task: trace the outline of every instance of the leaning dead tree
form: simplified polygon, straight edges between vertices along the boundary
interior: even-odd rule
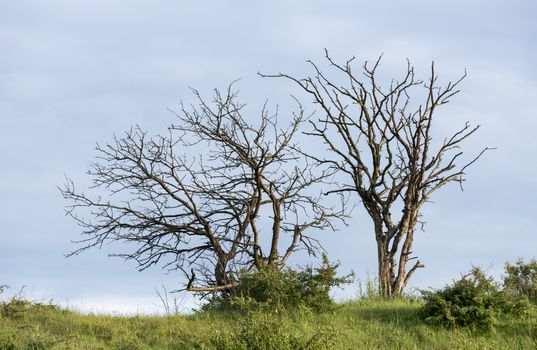
[[[393,80],[389,86],[383,87],[379,84],[377,71],[380,64],[380,58],[373,64],[365,63],[357,74],[352,68],[352,59],[343,64],[336,63],[326,52],[326,58],[334,74],[342,78],[343,83],[339,83],[332,75],[327,75],[315,63],[308,61],[314,69],[313,77],[297,78],[286,74],[270,75],[290,79],[313,98],[314,103],[320,107],[322,117],[310,122],[313,129],[309,134],[321,139],[329,150],[325,157],[310,153],[308,157],[325,166],[331,171],[339,172],[342,180],[337,187],[325,193],[356,193],[372,220],[377,245],[379,290],[384,297],[390,298],[401,294],[416,270],[425,266],[412,252],[415,231],[420,219],[420,210],[434,192],[448,183],[457,182],[462,185],[466,169],[476,161],[488,148],[483,149],[476,157],[458,165],[463,153],[460,149],[461,143],[477,131],[480,126],[471,126],[467,123],[460,129],[437,144],[432,143],[433,120],[438,108],[459,92],[458,86],[466,74],[454,83],[450,82],[444,87],[438,85],[438,79],[432,63],[430,77],[426,82],[416,79],[413,68],[408,61],[406,73],[400,81]],[[422,93],[422,102],[417,104],[411,99],[412,93]]]
[[[237,283],[237,274],[240,270],[269,266],[281,269],[294,251],[303,248],[313,255],[320,247],[317,241],[306,234],[307,230],[332,228],[332,221],[344,219],[344,211],[323,206],[314,187],[325,182],[331,174],[329,170],[318,172],[302,155],[294,139],[306,118],[300,105],[288,128],[282,130],[277,121],[277,113],[271,115],[264,106],[256,124],[242,116],[244,105],[239,103],[231,85],[224,94],[215,90],[213,102],[207,102],[194,90],[198,103],[194,106],[182,106],[166,136],[150,137],[138,126],[105,146],[97,146],[97,158],[88,172],[94,182],[91,190],[105,192],[98,198],[77,191],[70,179],[60,191],[71,204],[66,211],[83,227],[83,238],[72,255],[114,241],[125,243],[124,252],[115,255],[137,262],[140,270],[159,264],[167,268],[182,270],[188,279],[185,290],[208,293],[232,289]]]

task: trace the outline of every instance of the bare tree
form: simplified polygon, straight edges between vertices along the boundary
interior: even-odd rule
[[[466,169],[476,161],[488,148],[483,149],[476,157],[457,165],[463,153],[458,146],[480,128],[466,123],[460,130],[449,136],[436,146],[432,142],[433,118],[438,108],[459,92],[458,85],[465,77],[466,73],[455,83],[450,82],[444,87],[438,86],[433,62],[429,79],[425,82],[415,78],[414,69],[408,61],[405,76],[399,81],[393,80],[387,88],[381,87],[377,78],[381,57],[372,64],[365,63],[358,74],[352,70],[352,59],[343,64],[335,63],[326,50],[326,58],[333,72],[341,75],[345,83],[341,84],[325,73],[315,63],[308,61],[314,71],[313,77],[297,78],[286,74],[262,75],[268,77],[279,77],[290,79],[313,98],[314,103],[320,107],[323,117],[310,123],[313,129],[309,134],[321,139],[330,151],[325,157],[309,154],[309,158],[341,174],[344,179],[338,186],[326,193],[356,193],[373,222],[378,254],[378,268],[379,288],[382,295],[388,298],[400,295],[417,269],[425,266],[411,253],[417,224],[421,222],[420,210],[434,192],[449,182],[457,182],[462,185]],[[423,103],[414,104],[411,96],[416,90],[423,93]],[[414,259],[413,265],[408,264]]]
[[[325,182],[331,175],[330,170],[314,172],[314,166],[303,157],[294,138],[306,118],[300,104],[287,129],[281,129],[277,121],[277,112],[271,116],[264,105],[257,123],[250,123],[242,116],[244,105],[239,103],[231,84],[224,94],[215,89],[213,102],[208,103],[194,90],[198,103],[187,107],[183,105],[176,115],[178,121],[170,127],[167,136],[150,137],[138,126],[104,147],[97,145],[97,160],[92,164],[88,173],[93,179],[93,190],[105,191],[105,198],[90,196],[75,190],[73,182],[68,179],[61,192],[71,203],[67,211],[82,227],[85,238],[78,242],[82,245],[69,255],[76,254],[110,241],[126,242],[126,252],[113,255],[137,261],[140,271],[158,263],[169,269],[179,269],[189,278],[185,290],[201,292],[210,292],[228,290],[236,286],[238,270],[267,266],[281,268],[292,253],[302,247],[312,254],[320,249],[318,241],[305,234],[307,230],[331,228],[333,219],[344,219],[344,212],[340,207],[336,210],[322,205],[314,186]]]

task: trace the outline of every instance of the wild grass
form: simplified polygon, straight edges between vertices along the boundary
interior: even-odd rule
[[[18,299],[1,303],[0,322],[0,349],[276,349],[499,349],[537,349],[537,321],[533,315],[523,318],[505,318],[492,330],[473,331],[465,328],[447,328],[423,323],[417,315],[423,301],[405,299],[386,301],[375,299],[366,299],[340,304],[331,312],[315,313],[302,308],[291,313],[260,310],[243,313],[208,312],[191,315],[149,316],[118,316],[86,315],[62,309],[47,303],[33,303]]]

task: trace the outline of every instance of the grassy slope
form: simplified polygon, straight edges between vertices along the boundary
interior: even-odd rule
[[[306,348],[337,349],[537,349],[537,319],[506,320],[492,332],[473,332],[462,329],[447,329],[423,324],[416,316],[420,303],[402,300],[390,302],[374,301],[343,303],[336,311],[319,315],[299,311],[291,315],[268,316],[265,312],[251,315],[234,315],[156,316],[125,317],[84,315],[48,306],[31,306],[23,303],[4,306],[0,318],[0,349],[209,349],[238,348],[240,341],[246,337],[252,344],[271,341],[275,344],[296,344],[287,346],[295,348],[300,344]]]

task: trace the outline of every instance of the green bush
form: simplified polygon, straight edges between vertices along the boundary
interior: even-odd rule
[[[268,267],[239,274],[239,285],[231,295],[220,295],[213,297],[201,310],[239,308],[264,308],[276,311],[304,307],[317,311],[324,311],[332,308],[334,304],[329,295],[330,289],[351,282],[351,275],[342,277],[336,277],[338,264],[330,263],[326,255],[323,255],[323,260],[321,266],[314,268],[309,266],[302,270],[297,270],[289,268],[280,269]]]
[[[500,286],[478,268],[474,267],[469,274],[465,275],[459,280],[439,291],[423,291],[423,296],[426,302],[420,312],[421,316],[426,322],[440,324],[447,326],[457,326],[468,327],[472,329],[490,329],[497,325],[500,317],[508,315],[523,315],[529,313],[531,308],[526,299],[514,299],[500,289]]]
[[[533,304],[537,304],[537,260],[532,259],[526,264],[522,258],[519,258],[514,264],[508,263],[505,264],[505,274],[503,282],[504,282],[504,291],[513,298],[520,298],[527,297]]]
[[[308,333],[303,330],[294,328],[293,324],[289,323],[288,317],[281,317],[262,311],[248,313],[242,318],[238,322],[231,332],[215,332],[211,338],[211,342],[218,350],[263,350],[267,349],[276,350],[325,350],[332,349],[335,345],[338,338],[338,333],[332,328],[310,330]]]

